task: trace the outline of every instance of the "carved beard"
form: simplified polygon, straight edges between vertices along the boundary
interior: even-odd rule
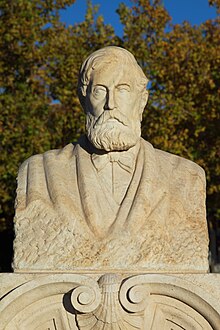
[[[141,127],[140,122],[141,121],[137,120],[133,123],[125,116],[117,110],[111,111],[104,111],[98,118],[94,117],[91,113],[87,113],[86,118],[86,130],[87,136],[91,143],[98,149],[103,149],[107,151],[116,151],[127,150],[132,147],[136,145],[141,135]]]

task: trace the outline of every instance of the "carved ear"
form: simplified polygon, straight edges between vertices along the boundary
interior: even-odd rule
[[[149,93],[146,89],[142,94],[140,104],[140,120],[142,120],[142,116],[143,112],[148,100],[149,94]]]

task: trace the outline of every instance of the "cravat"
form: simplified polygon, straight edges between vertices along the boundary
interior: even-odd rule
[[[122,152],[112,152],[101,155],[94,154],[93,153],[91,157],[93,164],[98,172],[102,170],[109,162],[114,163],[112,162],[116,162],[121,168],[130,173],[132,173],[134,166],[135,162],[135,158],[134,154],[133,154],[126,151]]]

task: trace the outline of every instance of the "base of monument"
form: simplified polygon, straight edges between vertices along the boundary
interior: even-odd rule
[[[77,268],[73,270],[52,270],[38,269],[34,270],[24,269],[15,269],[14,272],[16,274],[86,274],[91,275],[96,274],[111,273],[133,275],[142,273],[147,274],[181,274],[179,275],[188,274],[207,274],[209,273],[208,269],[207,271],[203,270],[205,269],[199,270],[194,269],[190,271],[184,270],[185,271],[175,270],[170,271],[162,269],[157,271],[155,271],[142,269],[140,273],[140,270],[128,269],[117,269],[107,268],[103,269],[102,267],[102,272],[99,271],[101,270],[93,269],[83,269]]]
[[[195,329],[216,330],[220,329],[220,274],[121,274],[117,272],[104,274],[97,271],[96,274],[82,274],[78,273],[70,274],[59,273],[49,274],[18,273],[0,274],[1,286],[0,292],[1,300],[0,311],[1,329],[7,330],[18,329],[36,329],[40,330],[55,329],[59,330],[80,329],[142,329],[146,330],[171,329]]]

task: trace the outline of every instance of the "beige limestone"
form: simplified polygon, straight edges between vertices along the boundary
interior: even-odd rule
[[[73,272],[100,270],[104,272],[118,271],[137,272],[208,272],[208,240],[205,210],[205,172],[196,164],[188,160],[154,148],[151,144],[140,137],[140,124],[142,115],[148,96],[146,89],[147,80],[131,53],[117,47],[107,47],[92,54],[82,65],[79,80],[79,97],[86,114],[86,134],[75,145],[70,144],[60,150],[52,150],[40,155],[33,156],[23,163],[19,170],[16,207],[15,226],[16,237],[14,245],[14,268],[16,272],[35,271],[54,271]]]
[[[75,330],[104,330],[131,329],[154,330],[177,330],[181,329],[192,330],[220,330],[220,324],[220,274],[185,274],[180,275],[142,274],[130,276],[115,274],[80,275],[74,274],[33,275],[29,274],[0,274],[0,281],[5,284],[0,291],[1,302],[0,307],[0,330],[30,330],[34,329],[45,330]]]

